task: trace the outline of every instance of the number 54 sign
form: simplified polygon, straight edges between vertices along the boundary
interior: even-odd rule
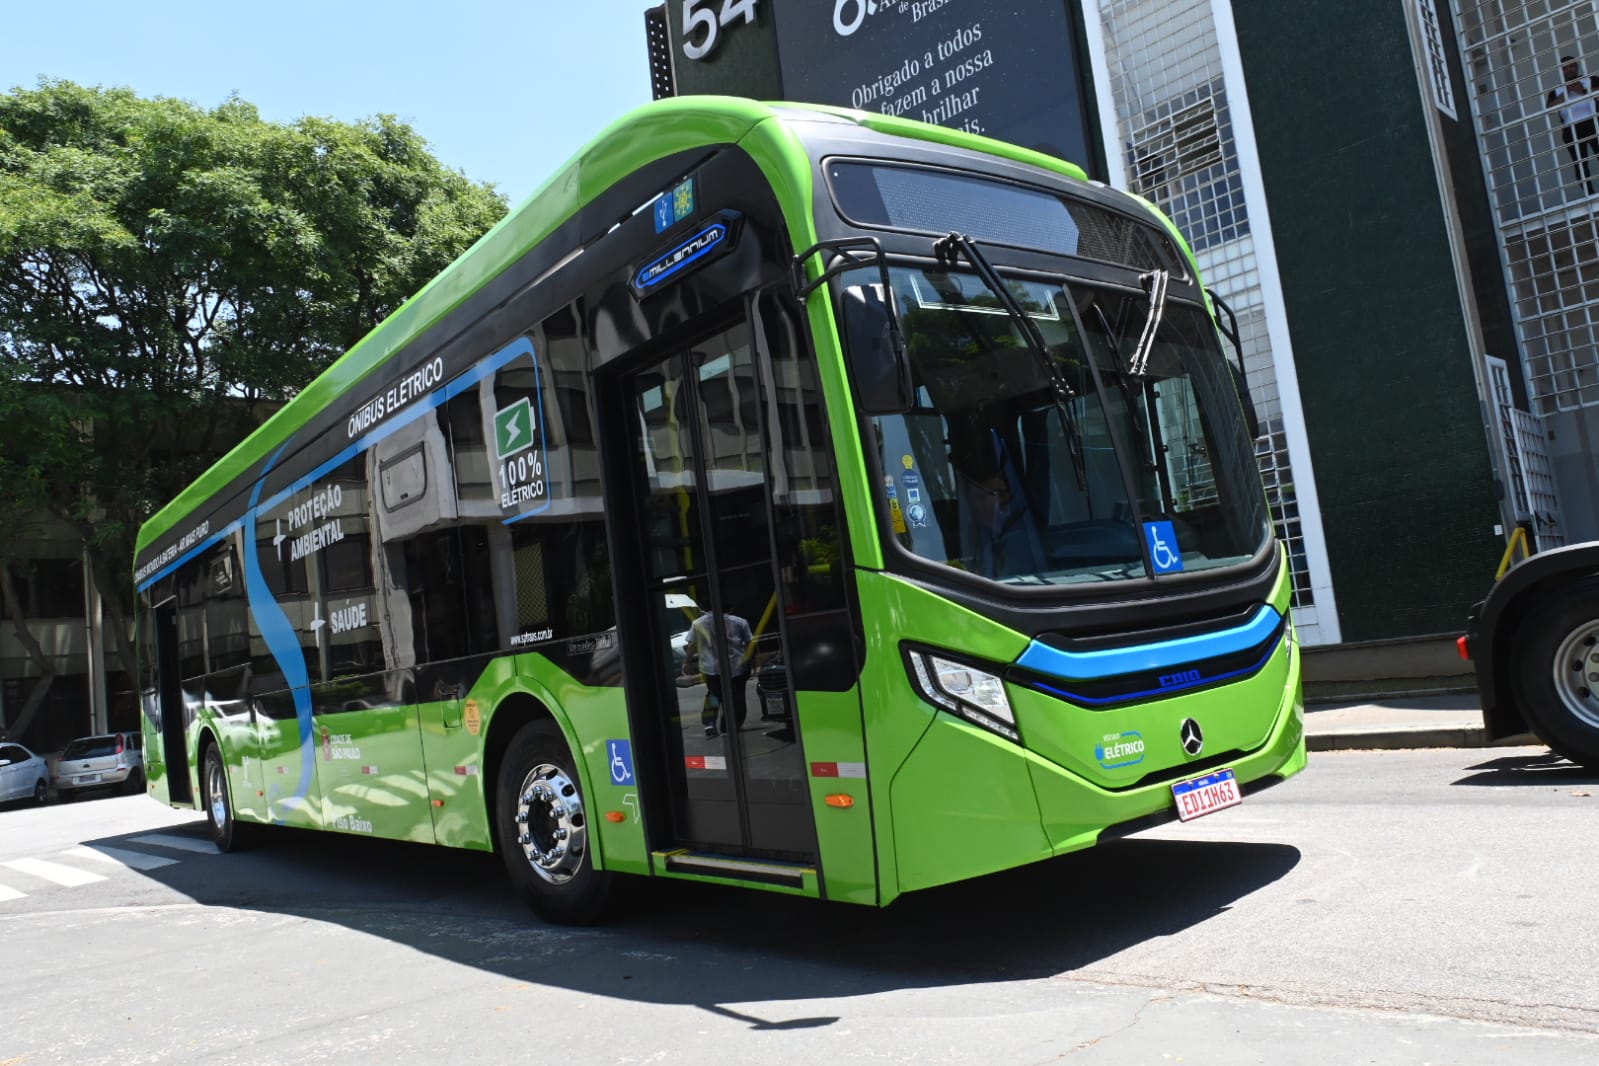
[[[710,55],[720,43],[722,29],[738,23],[755,24],[757,0],[721,0],[719,11],[713,13],[714,0],[682,0],[682,29],[683,53],[689,60],[701,60]]]

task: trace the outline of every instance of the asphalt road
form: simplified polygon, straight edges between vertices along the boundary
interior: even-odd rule
[[[286,833],[252,853],[221,857],[199,838],[196,813],[167,811],[138,796],[0,812],[0,1066],[117,1063],[748,1063],[884,1062],[1284,1064],[1576,1063],[1599,1059],[1599,923],[1592,918],[1599,854],[1592,846],[1599,780],[1532,749],[1326,752],[1300,778],[1217,815],[996,877],[909,896],[883,911],[685,884],[643,882],[609,926],[581,931],[543,927],[513,901],[494,858],[335,835]]]

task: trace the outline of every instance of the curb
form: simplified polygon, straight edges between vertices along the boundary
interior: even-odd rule
[[[1418,726],[1375,730],[1350,730],[1306,734],[1307,751],[1392,750],[1435,748],[1477,748],[1540,745],[1541,741],[1527,733],[1490,741],[1482,727],[1452,727]]]
[[[1387,699],[1396,699],[1473,694],[1477,691],[1475,685],[1440,687],[1353,689],[1342,692],[1325,691],[1305,692],[1304,701],[1307,706],[1333,704],[1345,704],[1357,701],[1377,701]]]

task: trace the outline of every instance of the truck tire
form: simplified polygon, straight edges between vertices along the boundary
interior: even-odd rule
[[[1590,769],[1599,770],[1599,577],[1587,577],[1537,599],[1523,613],[1510,647],[1513,685],[1517,703],[1533,732],[1555,752]]]

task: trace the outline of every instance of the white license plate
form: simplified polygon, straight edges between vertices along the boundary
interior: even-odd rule
[[[1171,786],[1179,818],[1186,821],[1240,804],[1243,798],[1233,771],[1229,769],[1220,769],[1202,777],[1176,782]]]
[[[81,784],[96,782],[100,780],[100,774],[96,773],[78,775],[75,782]]]

